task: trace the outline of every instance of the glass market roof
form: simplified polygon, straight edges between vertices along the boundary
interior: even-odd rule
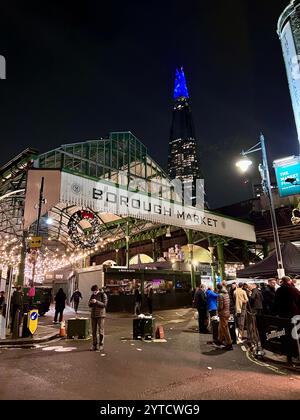
[[[145,145],[130,132],[111,132],[107,138],[63,145],[39,156],[35,163],[35,167],[39,168],[58,169],[97,180],[106,180],[119,185],[128,187],[129,183],[138,182],[139,190],[159,196],[167,199],[171,199],[170,184],[170,179],[161,167],[149,156]]]

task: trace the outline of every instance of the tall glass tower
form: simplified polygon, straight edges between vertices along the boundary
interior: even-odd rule
[[[202,179],[202,175],[200,171],[195,132],[189,100],[189,95],[183,67],[176,70],[174,92],[174,103],[171,129],[169,143],[168,170],[168,174],[172,180],[178,179],[185,184],[185,191],[190,200],[194,203],[194,197],[196,193],[196,179]]]
[[[291,97],[299,142],[300,144],[300,0],[292,0],[288,6],[283,12],[278,21],[278,34],[281,42],[288,80]]]

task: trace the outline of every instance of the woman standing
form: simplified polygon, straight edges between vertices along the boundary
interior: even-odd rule
[[[63,290],[64,289],[60,288],[55,297],[55,312],[54,323],[57,323],[57,318],[59,313],[59,321],[60,323],[63,319],[63,312],[65,308],[66,295]]]

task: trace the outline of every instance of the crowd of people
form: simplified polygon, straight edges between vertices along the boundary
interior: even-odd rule
[[[275,279],[269,279],[267,284],[245,283],[233,283],[229,286],[224,282],[217,284],[216,291],[211,287],[207,288],[203,285],[196,289],[193,302],[198,312],[199,333],[207,333],[211,332],[212,323],[218,315],[219,322],[218,331],[218,339],[214,341],[215,346],[228,350],[232,350],[232,338],[229,330],[228,323],[231,318],[235,324],[237,339],[237,343],[241,343],[246,340],[251,348],[259,346],[259,337],[256,325],[256,317],[260,315],[278,316],[279,318],[291,319],[295,316],[300,314],[300,292],[295,286],[295,282],[291,278],[286,276],[279,281]]]

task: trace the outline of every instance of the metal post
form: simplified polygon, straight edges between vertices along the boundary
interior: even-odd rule
[[[243,263],[245,267],[249,267],[250,263],[249,256],[248,243],[247,241],[243,241],[242,244],[242,253]]]
[[[195,272],[193,262],[193,246],[194,248],[193,239],[193,231],[190,229],[188,229],[187,233],[188,239],[189,257],[189,261],[191,268],[191,286],[194,291],[196,288],[196,283]]]
[[[7,298],[6,315],[6,319],[5,317],[6,324],[6,328],[9,328],[10,318],[11,296],[12,297],[11,293],[12,289],[13,271],[13,267],[10,266],[8,270],[8,281],[9,279],[7,294]]]
[[[24,285],[25,277],[25,269],[26,253],[27,255],[26,248],[26,233],[27,232],[23,231],[22,242],[21,254],[21,258],[19,267],[19,271],[17,280],[17,284],[18,286],[22,286]]]
[[[155,239],[153,238],[151,239],[152,243],[152,250],[153,260],[155,263],[156,259],[156,254]]]
[[[269,255],[269,244],[267,240],[266,239],[263,243],[263,252],[264,258],[267,258]]]
[[[126,237],[125,235],[126,241],[126,266],[129,270],[129,244],[130,240],[129,231],[129,222],[127,222],[126,225]]]
[[[268,198],[269,202],[271,219],[274,238],[274,241],[277,259],[278,269],[278,277],[281,278],[285,275],[284,273],[284,269],[280,241],[277,224],[275,209],[270,177],[265,141],[263,134],[261,134],[260,139],[262,154],[263,164],[261,168],[260,167],[260,172],[262,177],[262,181],[263,189]]]
[[[117,248],[115,249],[116,255],[116,265],[119,266],[119,249]]]
[[[208,237],[208,242],[209,246],[208,248],[211,255],[211,261],[210,265],[211,269],[211,275],[214,287],[215,290],[217,285],[216,278],[214,264],[214,250],[215,248],[214,243],[212,237]]]
[[[44,203],[44,199],[43,195],[44,189],[44,177],[42,177],[41,180],[40,193],[39,198],[38,211],[38,215],[36,229],[36,236],[39,236],[39,230],[40,220],[41,216],[42,206]],[[34,280],[36,268],[36,265],[37,255],[36,255],[33,262],[32,276],[32,280],[30,282],[30,286],[33,287],[34,285]]]
[[[36,229],[36,236],[39,236],[39,227],[41,214],[42,208],[43,203],[44,205],[44,199],[43,195],[44,189],[44,177],[42,177],[41,180],[40,193],[39,200],[38,215]]]
[[[225,270],[224,253],[224,246],[223,242],[218,242],[217,245],[218,262],[218,266],[221,279],[221,281],[224,281],[226,276],[225,274]]]

